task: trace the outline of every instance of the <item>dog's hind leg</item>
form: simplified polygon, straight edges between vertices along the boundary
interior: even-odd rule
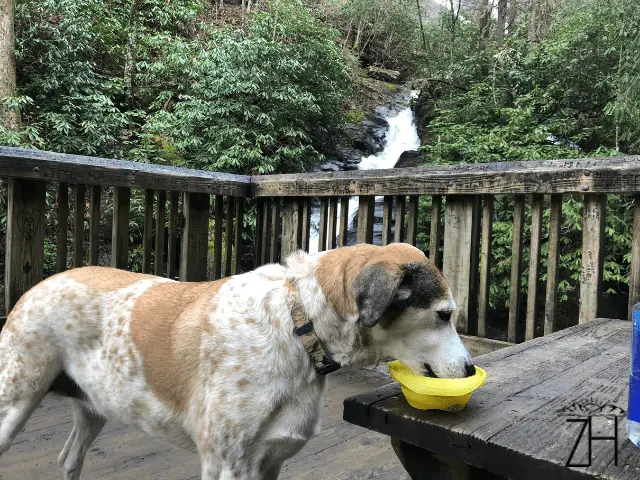
[[[80,478],[81,472],[86,455],[89,448],[104,426],[106,422],[104,418],[96,414],[86,407],[82,401],[73,399],[73,413],[74,425],[71,434],[58,458],[58,463],[63,470],[64,480],[76,480]]]

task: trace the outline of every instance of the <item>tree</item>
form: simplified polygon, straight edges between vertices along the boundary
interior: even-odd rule
[[[1,0],[0,25],[0,114],[5,129],[12,130],[20,127],[20,112],[16,108],[12,108],[6,104],[6,99],[16,95],[16,76],[14,42],[14,5],[13,0]]]
[[[502,43],[504,37],[506,25],[507,11],[507,0],[498,0],[497,30],[496,36],[498,43]]]

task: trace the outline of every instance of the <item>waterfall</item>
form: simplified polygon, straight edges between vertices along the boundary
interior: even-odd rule
[[[374,155],[363,157],[358,167],[362,170],[388,169],[394,167],[400,156],[405,151],[418,149],[420,142],[412,111],[408,104],[411,98],[415,98],[419,92],[412,90],[407,98],[407,106],[398,112],[387,116],[388,128],[385,147],[382,151]],[[318,250],[318,243],[319,233],[318,228],[320,215],[318,209],[313,209],[311,216],[311,226],[309,246],[309,252],[315,254]],[[349,203],[349,225],[352,225],[358,209],[358,197],[351,197]],[[340,221],[340,213],[338,209],[338,225]],[[377,197],[376,201],[382,199]]]

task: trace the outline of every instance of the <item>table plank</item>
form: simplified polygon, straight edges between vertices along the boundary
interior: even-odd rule
[[[554,478],[637,478],[640,465],[640,450],[630,450],[624,430],[627,396],[631,329],[629,322],[601,319],[514,346],[502,349],[473,359],[488,373],[486,384],[474,393],[467,407],[458,413],[417,410],[409,407],[396,384],[345,400],[344,418],[348,421],[397,438],[435,453],[445,455],[514,479],[538,479],[548,475]],[[617,467],[613,462],[612,442],[594,441],[592,453],[592,465],[587,468],[569,468],[565,466],[578,439],[581,424],[568,422],[568,418],[584,418],[588,415],[618,415],[618,444],[620,455]],[[586,455],[586,439],[576,451],[573,462],[581,462],[579,455]]]

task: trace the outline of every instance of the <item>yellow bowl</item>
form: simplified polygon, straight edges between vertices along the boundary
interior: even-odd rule
[[[408,403],[415,408],[425,410],[434,409],[454,412],[462,410],[471,397],[471,393],[483,384],[486,378],[486,373],[482,368],[475,366],[476,374],[466,378],[451,379],[443,378],[433,378],[415,375],[406,365],[397,360],[389,365],[390,375],[401,384],[402,391]]]

